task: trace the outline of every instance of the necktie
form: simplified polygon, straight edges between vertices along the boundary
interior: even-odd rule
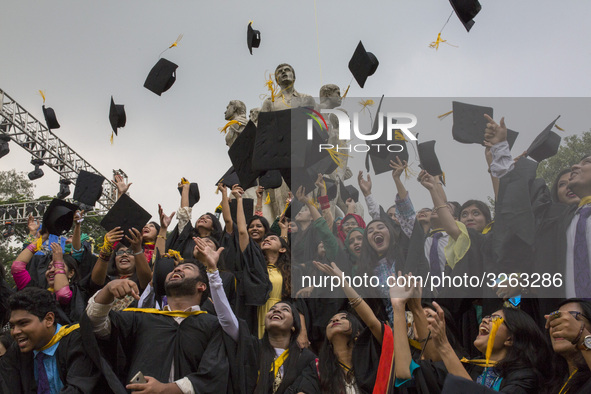
[[[575,289],[576,298],[591,298],[591,279],[589,263],[588,247],[586,230],[588,217],[591,215],[591,207],[584,207],[579,212],[579,219],[576,226],[576,229],[574,245],[574,267]]]
[[[443,232],[437,232],[432,235],[432,244],[430,248],[429,258],[431,275],[434,276],[441,276],[442,271],[439,259],[438,247],[439,239],[443,236]]]
[[[37,394],[50,394],[50,388],[48,378],[45,367],[43,361],[47,356],[44,352],[40,352],[36,355],[37,367],[37,376],[38,380],[37,385]]]

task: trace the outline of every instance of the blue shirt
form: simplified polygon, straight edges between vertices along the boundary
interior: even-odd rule
[[[55,353],[59,345],[59,342],[49,348],[42,351],[47,357],[43,361],[44,366],[46,371],[49,383],[51,394],[58,394],[61,390],[63,388],[63,384],[60,379],[56,360]],[[38,382],[37,369],[37,360],[38,359],[34,358],[34,369],[35,381]],[[62,326],[59,324],[57,324],[56,329],[56,334]],[[35,358],[40,351],[34,350],[34,356]]]

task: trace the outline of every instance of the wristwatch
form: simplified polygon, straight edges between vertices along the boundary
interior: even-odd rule
[[[580,350],[587,351],[591,350],[591,335],[588,335],[584,337],[582,343],[581,343],[576,347]]]

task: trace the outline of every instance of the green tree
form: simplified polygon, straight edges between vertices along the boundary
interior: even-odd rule
[[[578,135],[568,136],[562,140],[561,145],[556,155],[540,163],[537,172],[537,176],[543,178],[550,187],[554,182],[556,177],[561,170],[568,168],[579,162],[582,157],[591,153],[591,130]]]
[[[24,172],[18,172],[13,169],[9,171],[0,171],[0,203],[12,203],[25,201],[33,199],[33,194],[34,184],[27,177]]]

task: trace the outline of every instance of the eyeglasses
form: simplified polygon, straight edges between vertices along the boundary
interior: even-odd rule
[[[583,312],[573,311],[565,311],[571,314],[575,319],[576,320],[580,321],[579,316],[581,316],[585,318],[586,320],[591,321],[591,319],[585,315],[584,316]],[[550,314],[550,317],[554,317],[555,316],[556,318],[561,316],[561,312],[563,311],[555,311]]]
[[[125,254],[129,256],[131,256],[133,255],[133,251],[129,249],[125,249],[127,250],[119,250],[114,254],[117,256],[121,256]]]

